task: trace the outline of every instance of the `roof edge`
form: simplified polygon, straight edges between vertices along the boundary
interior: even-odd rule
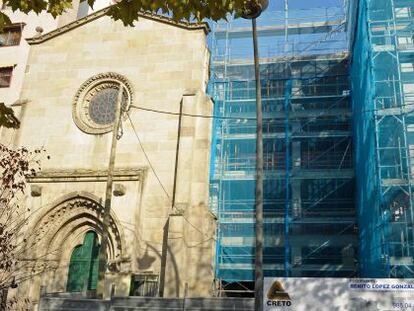
[[[106,14],[111,6],[109,6],[75,21],[51,31],[45,34],[26,39],[29,45],[34,45],[42,43],[48,40],[70,31],[102,17],[107,15]],[[206,22],[196,23],[181,21],[176,21],[171,18],[164,16],[148,12],[138,12],[138,16],[144,18],[160,22],[162,23],[189,30],[196,30],[203,29],[206,35],[211,31],[209,26]]]

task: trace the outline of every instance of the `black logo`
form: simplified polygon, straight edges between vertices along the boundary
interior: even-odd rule
[[[283,287],[280,281],[274,281],[267,293],[267,296],[268,300],[266,304],[269,306],[291,306],[292,302],[290,297]]]

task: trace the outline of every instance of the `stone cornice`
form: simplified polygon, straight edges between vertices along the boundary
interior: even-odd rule
[[[31,45],[36,45],[58,36],[71,30],[86,24],[90,22],[105,16],[110,7],[108,7],[94,13],[63,26],[56,29],[43,35],[37,36],[30,38],[26,38],[26,41]],[[147,12],[141,12],[137,15],[143,18],[148,19],[167,24],[177,27],[189,30],[203,29],[206,35],[210,32],[210,28],[207,23],[194,23],[182,21],[175,21],[168,17]]]
[[[106,182],[108,173],[107,170],[99,170],[77,169],[63,169],[59,170],[44,170],[40,172],[34,177],[29,178],[28,181],[30,183],[44,183],[67,182]],[[114,170],[114,181],[137,181],[142,180],[146,170],[146,168],[119,168]]]

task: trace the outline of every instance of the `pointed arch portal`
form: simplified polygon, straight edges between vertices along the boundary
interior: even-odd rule
[[[99,202],[99,198],[85,192],[74,192],[66,195],[47,206],[33,223],[26,237],[28,245],[36,245],[36,249],[29,255],[38,258],[47,258],[48,266],[33,265],[44,284],[52,291],[60,292],[64,291],[71,292],[79,292],[85,290],[95,290],[97,282],[97,272],[100,243],[99,237],[106,231],[108,238],[107,256],[108,260],[108,270],[113,271],[129,270],[129,262],[127,263],[125,258],[125,242],[122,228],[114,213],[111,213],[108,226],[103,226],[103,207]]]
[[[67,288],[67,292],[78,292],[83,290],[84,288],[88,290],[95,290],[96,288],[98,276],[98,259],[100,246],[97,235],[94,231],[90,231],[85,234],[83,244],[75,246],[70,259],[68,275]]]

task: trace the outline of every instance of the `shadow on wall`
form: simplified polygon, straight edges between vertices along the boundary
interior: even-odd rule
[[[150,268],[156,259],[156,257],[155,256],[151,256],[148,252],[148,248],[151,248],[160,258],[161,256],[157,250],[155,248],[148,244],[146,244],[146,249],[144,254],[141,258],[137,258],[137,265],[139,270],[146,270]]]
[[[165,282],[166,275],[166,271],[165,267],[161,266],[160,279],[160,287],[165,287],[160,289],[160,293],[164,293],[165,288],[174,288],[175,294],[178,298],[180,294],[180,277],[179,273],[178,268],[174,254],[171,252],[170,247],[167,246],[168,243],[163,242],[163,250],[166,245],[167,252],[172,263],[174,268],[174,276],[175,274],[174,280],[172,285],[170,281],[167,285]],[[140,270],[144,270],[150,268],[156,259],[157,258],[148,254],[149,248],[161,259],[161,261],[166,263],[168,255],[164,255],[151,245],[147,243],[146,245],[146,249],[144,254],[141,258],[137,258],[137,265]],[[168,220],[165,226],[163,231],[168,230]],[[165,233],[163,239],[165,242]],[[173,287],[170,286],[173,285]]]

